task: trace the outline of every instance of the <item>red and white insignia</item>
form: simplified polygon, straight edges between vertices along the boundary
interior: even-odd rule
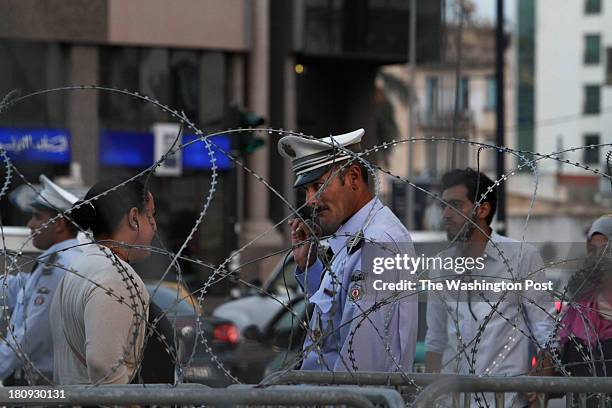
[[[360,300],[363,295],[363,291],[362,287],[358,284],[353,284],[350,290],[350,297],[352,301],[356,301]]]
[[[43,304],[45,300],[44,296],[40,295],[35,298],[34,303],[36,305],[41,305]]]

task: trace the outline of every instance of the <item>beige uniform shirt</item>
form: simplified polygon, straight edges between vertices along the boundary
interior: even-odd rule
[[[50,312],[50,318],[54,349],[54,382],[61,384],[116,384],[129,383],[133,377],[141,358],[148,312],[149,296],[144,284],[130,265],[113,255],[109,249],[93,244],[84,249],[83,254],[71,265],[71,269],[78,273],[67,272],[54,297]]]

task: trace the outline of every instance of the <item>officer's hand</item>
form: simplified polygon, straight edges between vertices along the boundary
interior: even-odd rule
[[[294,248],[293,251],[294,258],[300,270],[304,271],[316,261],[318,245],[316,237],[312,234],[319,235],[321,232],[320,227],[313,223],[306,223],[298,218],[289,220],[292,244]]]

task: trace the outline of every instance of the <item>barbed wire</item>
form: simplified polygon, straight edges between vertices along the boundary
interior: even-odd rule
[[[33,231],[19,248],[7,248],[2,219],[0,222],[4,260],[4,276],[1,295],[6,301],[12,274],[35,262],[84,281],[133,313],[131,335],[124,354],[94,386],[103,382],[125,365],[130,353],[136,356],[132,378],[139,378],[144,356],[143,350],[152,339],[159,341],[177,368],[175,383],[182,382],[201,347],[217,370],[231,382],[240,383],[242,379],[229,367],[211,338],[206,325],[208,319],[203,314],[210,289],[229,279],[241,285],[255,289],[260,295],[273,299],[278,309],[291,315],[291,340],[295,330],[300,330],[310,345],[297,352],[295,358],[286,365],[286,370],[301,364],[312,353],[330,371],[323,349],[332,348],[344,370],[354,373],[360,371],[354,343],[365,326],[373,327],[377,339],[382,345],[381,355],[388,357],[394,370],[404,375],[406,382],[421,390],[410,377],[412,367],[403,367],[389,342],[392,320],[401,304],[422,292],[405,294],[395,293],[372,302],[352,302],[355,313],[346,319],[342,314],[347,306],[350,281],[340,272],[350,267],[349,257],[336,254],[330,259],[320,258],[333,294],[330,309],[325,313],[326,326],[321,334],[314,335],[309,313],[297,312],[294,304],[235,275],[243,268],[282,254],[288,255],[296,246],[290,245],[262,254],[230,271],[228,267],[231,261],[294,218],[302,220],[311,236],[309,244],[319,246],[332,239],[347,238],[342,250],[352,250],[356,238],[395,254],[400,253],[383,245],[374,237],[362,234],[380,220],[374,207],[370,208],[357,234],[318,236],[300,212],[307,204],[293,206],[292,202],[240,159],[224,149],[212,139],[216,136],[236,137],[245,132],[259,132],[281,136],[296,136],[309,140],[322,140],[296,131],[268,128],[236,128],[205,134],[184,113],[138,92],[91,85],[47,89],[23,95],[11,91],[0,103],[0,114],[9,114],[12,107],[28,99],[54,92],[106,92],[132,98],[150,104],[168,115],[180,124],[181,129],[163,156],[150,166],[108,190],[55,215]],[[83,247],[96,247],[115,268],[129,295],[129,300],[70,266],[31,256],[24,249],[38,235],[61,219],[79,227],[71,217],[74,211],[124,187],[133,180],[143,180],[147,191],[157,168],[174,155],[194,143],[203,143],[205,152],[211,163],[210,183],[191,228],[175,252],[167,250],[158,231],[159,247],[96,239],[87,231],[82,231],[88,241],[59,251],[63,253]],[[381,176],[406,184],[441,204],[447,204],[441,196],[367,160],[370,155],[407,144],[434,143],[464,144],[476,150],[477,168],[480,172],[481,153],[487,150],[514,155],[518,160],[518,165],[493,181],[493,186],[480,192],[470,215],[453,209],[464,221],[463,229],[471,229],[487,234],[473,219],[474,213],[497,186],[524,171],[533,178],[534,184],[517,252],[511,260],[498,244],[490,240],[492,248],[500,258],[508,278],[515,280],[524,277],[515,262],[524,256],[523,249],[532,250],[526,243],[527,229],[536,201],[541,175],[536,164],[543,160],[550,160],[579,169],[612,182],[611,169],[612,143],[573,147],[545,154],[451,137],[401,139],[383,143],[357,154],[332,142],[327,144],[338,154],[349,155],[349,160],[338,162],[313,198],[316,213],[318,200],[337,176],[354,163],[362,163],[373,181],[373,196],[379,199],[382,189]],[[205,224],[206,217],[218,190],[219,179],[218,154],[227,157],[237,171],[243,171],[256,183],[260,183],[285,206],[289,214],[243,245],[219,264],[211,264],[196,256],[183,255],[188,244]],[[462,321],[458,313],[458,305],[447,304],[447,312],[457,334],[458,347],[452,360],[466,360],[470,374],[494,374],[494,366],[501,366],[517,343],[525,341],[549,350],[555,365],[563,375],[570,375],[560,355],[551,346],[551,342],[539,344],[530,324],[525,319],[525,310],[534,309],[545,314],[555,328],[549,339],[555,336],[558,330],[568,328],[561,315],[525,296],[515,303],[519,312],[511,316],[501,307],[511,291],[505,291],[494,302],[482,295],[480,302],[489,309],[468,338],[462,338]],[[154,296],[164,279],[175,269],[177,286],[185,285],[181,262],[205,268],[210,272],[201,286],[184,296],[177,290],[174,302],[152,322],[148,322],[148,306],[141,279],[118,259],[112,248],[120,248],[150,251],[170,260],[150,295]],[[181,333],[175,332],[173,342],[157,329],[156,325],[178,305],[194,298],[195,339],[183,362],[178,353]],[[477,373],[477,360],[486,330],[496,318],[511,327],[514,334],[506,343],[508,352],[492,360],[490,373]],[[16,339],[7,314],[2,318],[8,327],[7,334],[1,339],[20,359],[27,381],[54,384],[35,364]],[[11,160],[4,149],[0,147],[0,159],[5,169],[0,195],[0,200],[5,197],[13,181],[19,179],[41,197],[40,193]],[[607,174],[592,166],[563,158],[563,154],[594,148],[609,148],[606,157]],[[570,333],[567,341],[576,347],[585,362],[592,365],[603,360],[593,354],[593,348],[603,349],[599,339],[586,347],[580,338]],[[561,302],[569,300],[568,307],[578,308],[580,303],[567,297],[567,284],[561,292],[546,293]],[[180,138],[186,128],[195,133],[195,139],[183,144]],[[526,271],[528,276],[539,274],[554,266],[549,263],[534,271]],[[586,326],[592,325],[587,316],[588,310],[583,307],[578,312]],[[487,398],[483,394],[475,396],[476,404],[488,406]],[[346,331],[346,351],[337,340]],[[446,246],[451,249],[461,234],[457,234]],[[375,323],[375,316],[382,317],[382,328]],[[310,300],[307,295],[304,300],[308,312]],[[143,339],[139,334],[144,326],[146,334]],[[25,291],[25,282],[20,282],[19,289]]]

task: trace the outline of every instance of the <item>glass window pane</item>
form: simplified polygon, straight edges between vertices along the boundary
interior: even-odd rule
[[[438,77],[429,77],[427,80],[427,100],[426,105],[428,114],[432,114],[437,111],[438,99]]]
[[[600,111],[600,85],[586,85],[584,88],[584,114],[598,114]]]
[[[100,73],[101,83],[114,88],[132,90],[140,83],[140,65],[142,49],[133,47],[101,47],[99,53]],[[100,104],[99,108],[101,125],[108,129],[119,129],[131,131],[145,131],[146,127],[142,120],[143,104],[119,94],[104,92],[99,94]]]
[[[489,110],[495,110],[496,106],[496,79],[493,77],[489,77],[487,80],[487,90],[486,109]]]
[[[596,34],[590,34],[585,36],[584,55],[584,60],[585,64],[598,64],[600,61],[600,44],[601,40],[600,35]]]
[[[586,0],[585,3],[585,13],[588,14],[594,14],[601,13],[601,0]]]
[[[461,77],[459,85],[459,108],[462,110],[467,110],[469,107],[469,79],[466,77]]]
[[[583,162],[586,164],[599,164],[599,147],[595,147],[591,148],[586,147],[583,151]],[[600,144],[600,138],[598,134],[588,134],[584,136],[584,146],[596,145]]]
[[[199,87],[200,77],[198,52],[194,51],[183,51],[171,50],[170,55],[170,67],[171,89],[170,96],[173,107],[185,113],[188,118],[198,118],[199,106]]]

